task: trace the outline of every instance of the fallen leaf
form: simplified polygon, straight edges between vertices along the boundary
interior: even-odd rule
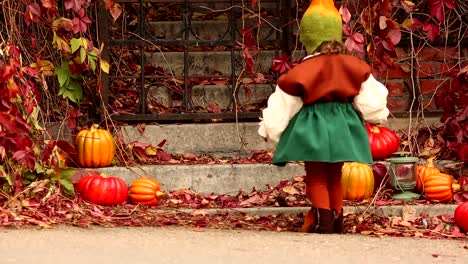
[[[287,187],[283,187],[282,189],[284,192],[292,195],[299,194],[299,192],[295,187],[291,186],[285,186]]]

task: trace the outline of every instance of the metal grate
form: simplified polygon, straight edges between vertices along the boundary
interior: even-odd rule
[[[243,1],[231,0],[116,0],[123,7],[123,13],[116,22],[101,4],[99,11],[98,22],[100,41],[104,44],[103,57],[113,64],[111,74],[103,76],[104,103],[112,110],[112,119],[122,121],[188,122],[200,120],[208,120],[257,119],[260,113],[258,107],[246,107],[238,104],[241,90],[246,98],[247,92],[239,81],[240,78],[255,78],[239,71],[242,67],[242,59],[240,55],[239,42],[242,37],[242,27],[246,20],[240,18],[242,11],[241,5]],[[268,49],[277,56],[281,50],[289,50],[287,37],[289,33],[288,22],[291,18],[291,0],[260,1],[271,9],[264,11],[270,13],[266,18],[269,23],[262,23],[258,28],[252,27],[261,38],[254,43],[263,50]],[[191,71],[193,60],[192,54],[208,52],[221,46],[229,54],[230,71],[202,74]],[[217,86],[225,97],[222,105],[216,105],[216,109],[207,109],[194,103],[194,89],[214,80],[222,80],[222,89]],[[196,15],[206,16],[222,14],[223,18],[221,24],[225,23],[225,31],[219,33],[215,40],[199,34],[197,29],[211,27],[210,20],[197,20]],[[179,56],[183,61],[183,69],[167,69],[160,65],[169,65],[175,61],[164,61],[163,53],[177,51]],[[154,28],[154,22],[165,23],[175,31],[171,35],[158,34]],[[275,75],[265,71],[263,79],[272,91],[274,87]],[[171,101],[163,106],[152,104],[153,93],[163,93],[157,98]],[[172,17],[173,21],[162,22],[157,21],[158,17]],[[159,54],[159,62],[149,61],[154,54]],[[221,8],[224,12],[212,12]],[[272,25],[277,28],[282,31],[274,30]],[[181,22],[176,26],[176,20]],[[261,104],[266,102],[255,102]]]

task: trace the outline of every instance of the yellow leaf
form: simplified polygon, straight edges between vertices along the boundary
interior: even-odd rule
[[[39,68],[40,71],[46,76],[53,76],[54,67],[53,63],[47,60],[42,60],[39,62],[39,66],[37,63],[34,63],[30,64],[30,67],[33,68]]]
[[[88,40],[85,38],[82,37],[80,38],[82,42],[81,46],[85,48],[87,51],[88,49]]]
[[[109,72],[110,66],[108,62],[102,59],[100,59],[100,67],[102,71],[108,74]]]
[[[152,156],[156,155],[157,153],[157,148],[151,145],[145,148],[145,150],[146,154]]]
[[[54,32],[54,45],[55,43],[58,49],[66,52],[71,53],[71,47],[68,42],[64,40],[64,39],[60,37]]]

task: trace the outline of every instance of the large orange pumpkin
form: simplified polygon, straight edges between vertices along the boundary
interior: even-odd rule
[[[134,204],[152,205],[156,205],[159,203],[160,199],[164,194],[164,193],[160,191],[160,186],[159,182],[151,178],[139,178],[134,181],[131,185],[129,194],[131,202]]]
[[[441,202],[445,202],[450,201],[453,197],[453,193],[460,189],[460,185],[454,182],[453,176],[447,174],[441,173],[437,174],[433,174],[425,177],[423,184],[424,184],[424,191],[426,199]]]
[[[93,168],[96,167],[103,167],[108,166],[112,163],[115,153],[115,143],[111,133],[107,130],[99,128],[99,125],[93,124],[89,130],[87,129],[82,130],[77,134],[75,142],[77,148],[78,156],[78,162],[80,166]]]
[[[416,189],[417,190],[421,192],[425,190],[424,189],[423,183],[425,178],[431,175],[440,173],[440,170],[436,167],[434,166],[433,161],[433,157],[429,158],[428,158],[425,165],[421,165],[417,167]]]
[[[361,163],[355,162],[345,162],[342,168],[342,179],[341,179],[343,190],[343,199],[348,200],[363,200],[370,197],[373,193],[374,189],[374,177],[372,169],[369,165]]]

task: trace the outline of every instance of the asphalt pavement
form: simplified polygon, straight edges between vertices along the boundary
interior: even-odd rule
[[[196,229],[180,227],[150,228],[146,227],[116,228],[80,228],[62,226],[52,229],[0,229],[0,264],[33,264],[91,264],[95,263],[104,264],[108,263],[143,264],[184,263],[196,264],[231,263],[266,263],[270,264],[303,263],[357,263],[361,264],[370,263],[408,263],[412,264],[423,263],[468,263],[468,241],[452,240],[439,240],[423,238],[387,237],[380,238],[358,235],[326,235],[285,232],[230,230]]]

